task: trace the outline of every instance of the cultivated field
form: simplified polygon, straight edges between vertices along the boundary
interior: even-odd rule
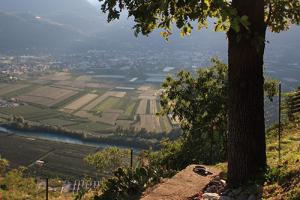
[[[83,96],[71,103],[64,107],[64,109],[71,110],[77,110],[79,109],[93,100],[99,96],[95,94],[87,94]]]
[[[100,122],[107,124],[114,125],[116,125],[116,122],[120,114],[121,113],[113,112],[106,112],[102,113],[102,115],[100,119]]]
[[[76,130],[88,131],[100,133],[105,130],[112,130],[119,126],[125,128],[129,128],[133,127],[138,130],[144,128],[148,131],[152,132],[169,131],[172,129],[172,125],[167,117],[157,117],[155,113],[159,112],[158,91],[146,85],[140,87],[136,90],[125,90],[120,87],[118,88],[114,85],[108,85],[105,83],[98,82],[90,76],[86,75],[77,76],[70,73],[62,72],[44,76],[37,80],[28,81],[24,84],[20,83],[14,84],[0,84],[0,96],[9,97],[14,97],[19,100],[28,103],[24,105],[13,108],[0,108],[0,114],[3,119],[8,118],[13,115],[21,115],[27,120],[55,126],[59,126]],[[89,122],[93,124],[91,129]],[[99,126],[93,125],[99,123]]]
[[[42,105],[49,107],[50,107],[74,95],[78,93],[77,92],[72,90],[69,90],[58,88],[47,86],[42,86],[30,92],[18,97],[18,99],[25,102],[37,104]]]
[[[71,78],[71,74],[69,73],[64,72],[60,72],[58,73],[52,74],[44,76],[39,79],[43,80],[58,81],[60,81],[67,80]]]
[[[158,117],[154,115],[140,115],[140,119],[139,126],[136,128],[140,129],[144,128],[145,129],[149,132],[161,132],[161,128],[159,120],[159,117]]]
[[[48,118],[50,119],[45,119],[40,121],[41,123],[50,125],[63,126],[67,126],[76,124],[77,122],[72,121],[59,118]]]
[[[28,138],[11,135],[9,136],[0,133],[0,152],[1,156],[2,156],[10,161],[10,167],[12,168],[20,166],[24,166],[29,167],[29,172],[33,175],[41,176],[42,175],[46,176],[50,178],[58,178],[56,177],[65,178],[84,178],[85,175],[88,175],[92,177],[96,176],[94,168],[87,166],[83,159],[87,155],[95,152],[96,148],[92,147],[77,145],[55,142],[38,139],[28,139]],[[45,165],[41,168],[37,168],[34,164],[35,161],[41,159],[45,161]]]
[[[23,105],[25,106],[20,106],[13,108],[12,107],[0,108],[0,113],[1,113],[8,116],[17,115],[22,116],[27,120],[41,120],[56,117],[60,115],[60,113],[55,110],[51,109],[44,109],[29,105]]]
[[[136,112],[136,114],[142,115],[146,114],[147,106],[148,99],[147,101],[147,99],[143,99],[141,100],[140,101],[140,102]]]
[[[93,109],[95,111],[105,112],[110,109],[114,107],[114,106],[120,102],[120,98],[113,97],[109,97],[107,98],[100,104]]]
[[[28,85],[26,84],[1,84],[0,87],[0,96],[2,96],[15,91],[20,90],[26,87],[28,87]]]
[[[157,104],[157,100],[156,99],[152,99],[151,101],[150,99],[150,114],[156,115],[157,111],[158,113]]]

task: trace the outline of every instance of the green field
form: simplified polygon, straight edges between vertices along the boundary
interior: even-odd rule
[[[30,120],[31,118],[38,117],[42,115],[47,115],[45,114],[54,115],[52,114],[57,113],[56,111],[48,109],[42,109],[34,106],[28,105],[23,105],[25,106],[20,106],[13,108],[10,107],[6,108],[0,108],[0,113],[10,116],[13,115],[18,115],[22,116],[26,119]]]
[[[41,176],[42,175],[51,178],[57,178],[55,177],[71,179],[76,178],[82,178],[86,175],[93,177],[97,176],[96,175],[96,170],[86,165],[83,159],[87,155],[95,152],[97,148],[86,146],[69,144],[49,141],[37,139],[34,140],[12,135],[8,136],[9,135],[0,134],[0,155],[10,161],[10,167],[13,168],[21,166],[29,167],[29,173],[33,175]],[[34,165],[35,161],[41,159],[45,161],[45,165],[41,168]]]
[[[78,93],[60,102],[50,107],[54,109],[58,109],[62,108],[68,104],[76,100],[77,99],[81,98],[80,97],[85,95],[87,93],[85,91],[79,92]]]
[[[114,130],[114,127],[110,125],[98,122],[86,122],[82,123],[78,123],[74,125],[66,126],[65,127],[71,130],[78,131],[87,131],[93,133],[98,133],[102,131],[107,131]]]
[[[115,106],[119,104],[121,100],[120,98],[112,97],[108,97],[108,98],[104,100],[104,101],[94,108],[94,111],[99,112],[104,112],[110,109],[115,108],[117,107]]]
[[[133,120],[138,106],[139,105],[139,101],[136,99],[135,99],[130,102],[128,102],[128,103],[125,110],[119,117],[120,120]]]
[[[11,98],[23,95],[24,94],[30,92],[39,87],[39,85],[28,85],[27,87],[11,92],[4,95],[2,96],[6,98]]]
[[[52,125],[55,126],[55,125],[58,126],[67,126],[76,124],[78,122],[74,121],[67,120],[60,118],[51,118],[47,119],[40,121],[44,124]]]

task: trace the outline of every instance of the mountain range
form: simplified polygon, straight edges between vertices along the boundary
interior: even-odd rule
[[[85,0],[1,0],[0,7],[0,51],[17,51],[46,49],[51,51],[55,50],[72,51],[84,51],[90,49],[116,49],[151,49],[158,50],[162,48],[192,51],[200,51],[203,49],[208,49],[225,50],[227,41],[224,33],[212,33],[212,30],[205,30],[200,32],[194,31],[190,37],[182,39],[176,30],[168,45],[162,38],[157,30],[148,37],[142,36],[138,38],[134,37],[132,29],[133,24],[132,19],[127,19],[125,15],[119,22],[106,23],[106,15],[100,12],[100,8],[93,5],[97,0],[89,0],[92,4]],[[270,34],[268,38],[271,42],[268,48],[280,48],[289,44],[294,48],[300,47],[298,43],[293,42],[295,38],[299,39],[300,31],[299,27],[295,27],[292,31],[282,34],[281,36]]]

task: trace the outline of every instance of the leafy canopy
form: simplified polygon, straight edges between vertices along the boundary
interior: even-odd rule
[[[162,164],[168,167],[174,167],[178,169],[184,168],[187,164],[203,162],[211,164],[215,162],[223,161],[226,159],[227,135],[227,124],[228,118],[227,114],[228,104],[228,66],[217,59],[213,57],[211,66],[207,68],[199,68],[196,72],[192,73],[184,70],[180,71],[175,77],[168,77],[162,85],[162,92],[160,96],[160,102],[162,109],[160,114],[171,116],[172,120],[178,122],[183,132],[182,137],[177,142],[171,142],[165,141],[163,144],[163,149],[160,153],[159,158]],[[266,79],[264,85],[265,97],[271,101],[274,96],[278,94],[277,86],[278,82],[271,79]]]
[[[242,27],[248,30],[249,23],[248,16],[239,16],[237,11],[232,5],[231,0],[98,0],[104,4],[102,4],[101,9],[103,12],[108,13],[108,20],[109,22],[120,17],[120,13],[124,10],[128,11],[128,17],[133,17],[135,22],[134,29],[136,35],[140,33],[147,35],[157,28],[165,30],[161,34],[167,38],[172,32],[172,25],[175,24],[181,31],[181,36],[189,35],[194,27],[195,22],[197,22],[198,29],[207,28],[209,19],[215,19],[215,23],[214,27],[215,31],[228,31],[230,27],[238,33]],[[265,0],[265,24],[274,32],[279,32],[288,29],[291,24],[300,24],[300,0]]]
[[[89,155],[85,157],[85,161],[91,166],[95,167],[99,173],[110,174],[114,171],[120,167],[124,167],[129,165],[129,161],[130,151],[129,149],[122,149],[115,147],[108,147],[94,154]]]

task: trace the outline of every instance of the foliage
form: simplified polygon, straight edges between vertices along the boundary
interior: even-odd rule
[[[148,187],[159,182],[162,177],[168,177],[174,174],[167,172],[162,168],[157,168],[149,166],[147,167],[138,167],[135,169],[124,168],[120,168],[114,173],[114,177],[109,179],[104,182],[103,187],[102,194],[94,199],[103,200],[131,200],[138,199],[144,190]]]
[[[183,131],[183,137],[178,140],[174,143],[170,141],[164,141],[162,144],[162,150],[157,155],[162,164],[173,169],[180,169],[191,163],[212,163],[226,160],[227,134],[227,93],[228,87],[227,72],[228,68],[227,65],[214,58],[211,67],[204,69],[202,68],[197,70],[196,75],[186,71],[182,71],[177,74],[176,78],[168,77],[163,85],[163,91],[161,95],[161,104],[162,110],[160,114],[171,116],[173,120],[179,123]],[[277,81],[270,79],[266,79],[264,87],[266,96],[271,100],[273,96],[277,94]]]
[[[207,162],[211,163],[219,159],[223,160],[225,158],[226,148],[227,111],[227,66],[216,59],[212,59],[212,67],[205,69],[199,69],[195,78],[190,72],[182,71],[177,74],[177,78],[175,79],[168,77],[162,86],[163,87],[163,91],[161,95],[161,104],[162,110],[161,114],[170,114],[173,120],[178,121],[184,133],[183,145],[182,148],[186,155],[182,155],[188,163],[195,161]],[[214,149],[220,149],[217,151]]]
[[[115,147],[108,147],[94,154],[90,155],[88,155],[85,159],[85,160],[90,166],[94,166],[100,174],[101,173],[110,174],[114,171],[121,167],[123,167],[128,166],[129,162],[128,161],[130,158],[130,151],[127,149],[122,149]]]
[[[293,92],[292,92],[285,94],[286,98],[285,99],[285,104],[287,108],[287,114],[289,121],[294,121],[294,122],[298,119],[299,121],[299,116],[296,114],[300,112],[300,88],[298,88],[298,89]]]
[[[157,28],[163,29],[162,35],[166,38],[172,34],[172,25],[175,24],[181,31],[182,36],[190,34],[195,25],[193,22],[197,22],[198,30],[208,27],[208,20],[212,18],[215,19],[214,28],[215,31],[228,31],[231,27],[235,32],[239,32],[242,28],[250,31],[249,27],[251,24],[248,19],[248,16],[244,15],[240,16],[235,5],[230,0],[205,0],[201,1],[197,0],[165,0],[159,1],[155,0],[149,1],[127,0],[99,0],[102,4],[101,9],[104,13],[108,12],[108,20],[109,22],[120,17],[120,13],[124,10],[128,11],[128,17],[133,17],[135,22],[134,31],[135,29],[135,34],[141,33],[147,35]],[[269,27],[271,31],[278,32],[288,29],[291,24],[299,24],[300,20],[300,4],[299,0],[265,0],[265,24]]]
[[[271,101],[273,101],[273,97],[277,95],[278,95],[278,86],[279,82],[276,80],[270,78],[266,78],[265,81],[264,86],[264,90],[267,98]]]
[[[6,175],[2,178],[1,183],[0,194],[2,193],[3,200],[4,199],[10,199],[19,200],[26,199],[31,200],[44,199],[42,198],[44,197],[40,196],[40,192],[42,192],[37,189],[37,186],[33,178],[24,178],[23,176],[25,168],[21,168],[17,169],[14,169],[6,173]]]
[[[229,60],[230,74],[229,85],[229,100],[232,105],[238,105],[229,107],[229,121],[228,126],[230,131],[229,144],[229,155],[238,155],[236,156],[229,156],[228,172],[228,184],[233,186],[233,182],[240,183],[248,181],[252,176],[261,175],[261,171],[265,166],[266,162],[265,157],[265,144],[263,108],[263,99],[259,98],[263,88],[262,75],[263,57],[265,46],[266,30],[268,26],[271,31],[278,32],[288,29],[292,24],[300,24],[300,0],[262,0],[258,1],[244,0],[129,0],[99,0],[102,4],[100,9],[104,12],[108,12],[108,21],[119,19],[121,11],[127,10],[128,17],[133,17],[135,24],[133,28],[137,36],[140,32],[144,35],[148,35],[156,29],[163,29],[162,36],[167,39],[172,33],[172,28],[174,24],[181,30],[181,35],[183,36],[191,34],[196,22],[199,29],[208,27],[208,22],[211,18],[215,21],[214,26],[215,31],[223,31],[227,33],[229,44]],[[182,72],[179,76],[186,85],[194,82],[189,73]],[[256,97],[259,102],[251,105],[251,101],[246,101],[248,100],[246,95]],[[219,139],[224,140],[224,138],[214,138],[214,134],[209,134],[211,147],[214,143],[214,140]],[[242,137],[235,137],[234,134],[241,135],[251,134],[250,138]],[[184,128],[195,127],[194,124],[185,123]],[[183,101],[182,109],[188,107],[189,99],[188,102]],[[207,154],[207,151],[202,152],[198,151],[198,157]],[[243,162],[233,162],[240,157],[245,158]],[[254,92],[247,93],[245,89],[241,89],[242,84],[247,89]],[[196,143],[200,146],[204,138],[196,137],[201,140]],[[193,139],[186,143],[194,146]],[[247,146],[239,145],[247,142],[252,145]],[[257,131],[256,135],[251,132],[251,128]],[[207,131],[214,133],[214,127]],[[188,131],[191,136],[195,135],[192,131]],[[188,122],[188,118],[182,118],[184,123],[184,121]],[[246,113],[238,114],[241,109]],[[241,173],[233,173],[237,170],[241,170]],[[202,115],[206,115],[210,117],[205,111]],[[194,148],[195,151],[188,152],[193,153],[199,149]],[[206,118],[201,115],[199,119]],[[209,159],[213,161],[212,154]],[[183,109],[179,111],[185,114]],[[194,110],[186,110],[185,112],[192,111]],[[219,132],[218,136],[223,136]],[[201,131],[197,134],[203,134]],[[250,131],[242,131],[245,129]],[[233,62],[237,60],[240,62]]]
[[[279,162],[278,153],[278,143],[277,128],[272,129],[268,131],[267,146],[267,151],[268,163],[269,167],[267,172],[265,176],[266,181],[264,187],[264,199],[290,199],[295,200],[300,198],[300,164],[299,166],[300,158],[300,134],[298,125],[294,122],[289,122],[283,125],[283,130],[281,146],[281,159]]]
[[[0,176],[4,173],[6,169],[9,165],[9,161],[8,161],[5,159],[1,158],[1,154],[0,156]]]

